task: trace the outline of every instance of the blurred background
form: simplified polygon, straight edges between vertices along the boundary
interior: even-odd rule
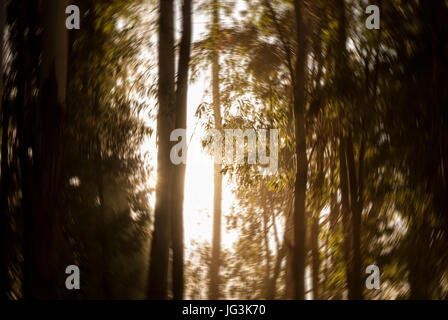
[[[3,300],[40,299],[447,299],[448,291],[448,0],[312,0],[59,0],[1,0],[0,5],[0,87],[1,127],[0,212],[1,218],[0,293]],[[278,173],[269,176],[263,164],[248,164],[246,152],[244,164],[233,161],[215,164],[207,129],[279,130]],[[177,128],[186,128],[187,161],[176,166],[169,155],[177,141],[170,141],[170,133]],[[69,289],[66,285],[68,265],[80,267],[80,289]],[[377,289],[371,288],[370,265],[378,266]]]

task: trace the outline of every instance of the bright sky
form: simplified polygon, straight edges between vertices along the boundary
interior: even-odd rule
[[[189,86],[187,108],[187,126],[188,148],[184,204],[184,226],[186,251],[188,251],[192,240],[201,242],[206,241],[211,243],[212,237],[213,215],[213,200],[214,196],[213,187],[214,182],[213,173],[213,158],[204,151],[201,144],[201,140],[204,134],[201,124],[201,120],[194,116],[198,106],[206,99],[210,102],[210,98],[205,96],[205,91],[211,87],[211,70],[204,70],[197,81]],[[225,216],[229,211],[235,199],[231,191],[231,187],[224,176],[223,182],[222,209],[223,215],[221,229],[222,239],[222,246],[230,249],[236,236],[225,231]],[[200,40],[202,35],[206,32],[206,25],[208,17],[196,13],[193,17],[193,42]]]
[[[213,220],[213,199],[214,195],[213,188],[213,158],[204,151],[201,144],[201,139],[204,135],[201,120],[194,116],[197,108],[203,101],[210,101],[210,97],[207,97],[205,91],[211,87],[210,78],[211,70],[203,70],[197,81],[189,85],[187,105],[187,144],[188,148],[186,172],[184,203],[184,241],[188,257],[192,241],[199,242],[207,241],[211,243]],[[235,200],[226,178],[224,176],[222,192],[222,236],[221,241],[223,248],[231,248],[236,237],[235,233],[225,232],[225,218]],[[193,17],[193,42],[199,40],[206,31],[207,16],[195,13]],[[142,152],[150,151],[151,156],[150,165],[156,170],[156,134],[149,138],[141,148]],[[143,115],[148,124],[155,129],[156,124],[148,119],[147,115]],[[155,170],[150,180],[151,185],[155,185]],[[178,32],[180,29],[179,24],[181,20],[178,14],[176,21]],[[155,193],[150,198],[152,207],[154,205]],[[150,54],[147,51],[144,55]]]
[[[213,199],[214,195],[213,188],[213,159],[202,149],[201,140],[204,134],[200,123],[201,119],[197,119],[194,114],[198,106],[203,100],[205,90],[209,85],[207,77],[204,76],[189,88],[187,124],[187,136],[189,140],[188,149],[185,190],[184,211],[185,242],[187,250],[191,240],[200,241],[207,241],[211,242],[212,236],[213,214]],[[223,184],[222,207],[222,212],[224,216],[228,213],[234,200],[230,186],[224,178]],[[225,228],[222,228],[222,245],[225,247],[230,247],[235,236],[225,232]],[[225,223],[224,218],[221,222]]]

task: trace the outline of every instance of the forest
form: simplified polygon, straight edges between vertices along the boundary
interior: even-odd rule
[[[0,107],[1,111],[0,226],[0,300],[233,300],[445,300],[448,294],[448,0],[72,0],[0,0]]]

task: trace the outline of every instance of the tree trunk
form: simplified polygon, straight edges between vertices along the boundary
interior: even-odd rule
[[[344,234],[345,242],[344,247],[347,271],[348,293],[349,299],[362,299],[361,262],[361,246],[360,241],[362,205],[361,201],[362,195],[360,188],[361,177],[356,178],[356,171],[351,128],[348,128],[348,132],[345,136],[341,129],[340,136],[340,153],[341,191],[343,206],[343,212]],[[338,38],[338,54],[336,64],[339,86],[342,90],[341,96],[342,104],[346,103],[346,96],[349,88],[344,87],[345,83],[345,75],[349,73],[346,49],[346,42],[347,36],[346,27],[345,4],[344,0],[337,0],[337,7],[339,27]],[[360,155],[360,167],[359,174],[362,174],[362,149]]]
[[[313,293],[313,299],[316,300],[320,298],[319,293],[319,287],[320,283],[319,279],[320,271],[320,260],[319,239],[320,227],[319,223],[320,217],[320,212],[323,208],[325,204],[325,200],[322,195],[318,200],[317,210],[314,215],[311,230],[311,239],[312,269]],[[326,146],[326,143],[321,141],[318,145],[317,156],[316,160],[317,164],[317,180],[316,187],[321,193],[323,196],[324,188],[325,177],[324,170],[324,154]]]
[[[276,224],[276,220],[274,211],[272,211],[272,221],[274,233],[274,238],[276,243],[277,255],[272,274],[268,284],[266,299],[271,300],[276,297],[276,287],[279,276],[281,269],[281,264],[286,254],[286,245],[285,247],[286,239],[285,235],[283,243],[280,246]]]
[[[306,54],[305,45],[306,45],[303,15],[303,1],[295,0],[294,3],[295,7],[297,36],[297,49],[296,66],[295,70],[296,74],[296,78],[294,91],[295,95],[294,100],[295,127],[297,171],[296,175],[295,190],[294,221],[294,232],[295,248],[293,256],[295,289],[294,295],[295,299],[304,299],[305,295],[304,285],[305,280],[306,236],[306,226],[305,203],[307,176],[307,162],[306,147],[305,124],[305,64]]]
[[[351,234],[349,201],[348,194],[347,167],[346,163],[344,139],[341,132],[340,138],[339,149],[339,157],[340,167],[339,171],[340,175],[340,181],[341,203],[342,216],[343,230],[343,249],[344,257],[346,268],[346,278],[349,298],[351,298],[353,289],[352,288],[352,275],[351,270],[352,260],[351,255],[352,251]]]
[[[159,5],[160,9],[159,18],[159,44],[158,48],[159,62],[159,85],[158,92],[159,108],[157,122],[157,141],[158,145],[157,166],[157,180],[154,227],[151,246],[148,293],[148,299],[166,299],[168,296],[168,272],[169,250],[171,238],[170,225],[172,205],[172,200],[171,196],[173,188],[171,175],[173,171],[173,166],[170,159],[170,134],[174,127],[175,100],[174,93],[174,23],[173,0],[160,0]]]
[[[20,154],[24,192],[23,204],[25,231],[25,248],[24,257],[25,261],[24,280],[25,284],[24,297],[35,299],[54,299],[58,297],[58,290],[63,288],[63,276],[64,266],[58,264],[59,223],[60,205],[60,191],[62,187],[62,140],[63,117],[66,105],[67,65],[67,52],[68,48],[67,33],[65,26],[65,15],[66,1],[48,0],[43,2],[40,13],[43,18],[42,45],[42,61],[39,72],[39,106],[37,118],[38,123],[35,149],[28,149],[24,124],[25,114],[24,87],[18,90],[18,106],[20,110],[20,134],[24,142],[21,147]],[[31,194],[28,188],[30,176],[30,172],[27,168],[32,151],[34,167],[33,174],[34,189],[31,206],[25,203]],[[55,29],[55,25],[61,26]]]
[[[269,295],[269,291],[270,277],[271,264],[270,260],[271,256],[269,245],[269,237],[268,232],[269,234],[268,223],[269,223],[268,218],[268,213],[267,211],[270,210],[268,203],[264,204],[266,205],[267,210],[266,209],[262,211],[263,219],[263,237],[265,253],[266,263],[265,268],[266,266],[265,281],[264,279],[265,286],[264,290],[265,290],[264,296],[266,297]]]
[[[351,299],[357,300],[362,299],[361,261],[361,248],[360,244],[361,222],[362,209],[360,201],[360,197],[358,185],[359,185],[356,175],[352,136],[350,132],[345,145],[347,149],[346,155],[347,163],[347,171],[348,175],[350,203],[352,228],[352,251],[353,249],[352,258],[352,288]],[[362,158],[360,158],[360,165],[361,167]]]
[[[186,165],[181,163],[174,168],[173,180],[174,190],[173,194],[172,227],[172,239],[173,261],[172,273],[173,285],[173,299],[183,299],[184,291],[184,253],[183,230],[183,209],[185,178],[185,169]],[[189,65],[191,45],[191,0],[184,0],[182,9],[183,27],[178,64],[178,70],[176,94],[176,128],[181,128],[186,129],[187,121],[187,101]]]
[[[214,191],[213,214],[213,228],[212,251],[212,257],[210,271],[209,298],[213,300],[220,298],[219,281],[221,235],[221,211],[222,189],[222,169],[221,164],[215,163],[214,166]],[[213,1],[212,15],[213,22],[212,31],[213,43],[212,66],[212,86],[213,102],[215,129],[222,132],[222,123],[220,105],[219,76],[219,4],[217,0]]]
[[[275,298],[276,296],[276,290],[277,280],[279,276],[281,267],[281,264],[286,253],[286,247],[283,245],[277,253],[277,255],[275,263],[273,272],[269,282],[268,287],[266,298],[267,300],[271,300]]]
[[[109,242],[107,230],[107,219],[106,214],[107,210],[105,205],[104,190],[104,186],[103,169],[101,156],[101,152],[98,150],[97,154],[96,173],[96,179],[98,196],[100,204],[100,210],[101,212],[97,219],[96,223],[98,241],[100,248],[101,252],[99,257],[99,264],[102,270],[101,271],[100,288],[103,299],[111,299],[111,291],[109,283],[110,279],[108,269],[109,271]],[[100,143],[98,140],[98,147]],[[100,270],[99,268],[96,270]]]
[[[317,217],[313,218],[312,226],[311,231],[311,239],[312,261],[312,272],[313,294],[313,299],[316,300],[320,299],[319,292],[319,288],[320,280],[319,282],[320,267],[320,263],[319,240],[319,214]]]
[[[25,299],[31,298],[33,273],[35,261],[33,258],[34,245],[32,224],[33,216],[33,209],[31,193],[32,187],[32,170],[27,151],[29,145],[28,132],[30,125],[26,123],[25,115],[26,111],[25,100],[25,89],[27,62],[25,54],[28,48],[25,42],[24,31],[26,27],[24,20],[19,20],[17,35],[17,45],[18,51],[16,60],[17,68],[17,77],[16,81],[17,87],[17,93],[15,103],[17,122],[17,134],[19,142],[18,153],[20,172],[20,187],[22,192],[21,207],[21,211],[23,218],[23,231],[24,235],[23,246],[23,254],[24,258],[23,269],[23,273],[22,292]],[[16,14],[27,18],[27,8],[23,5]]]
[[[0,106],[2,113],[2,127],[1,150],[1,202],[1,206],[0,245],[0,296],[1,294],[0,300],[7,300],[8,298],[9,283],[8,268],[9,265],[8,252],[9,220],[8,191],[8,143],[9,121],[9,107],[3,103],[3,40],[5,25],[5,0],[0,0]]]
[[[293,263],[295,247],[294,242],[294,227],[293,223],[294,215],[294,203],[291,203],[288,207],[288,214],[285,220],[285,225],[284,244],[286,257],[285,276],[285,286],[284,299],[293,299],[294,297],[295,284],[294,283],[294,261]]]
[[[340,207],[337,198],[337,183],[335,178],[334,172],[337,172],[336,167],[337,167],[336,162],[338,161],[337,157],[337,144],[332,142],[332,149],[336,150],[335,154],[331,157],[330,161],[331,183],[332,188],[330,194],[330,202],[329,225],[329,233],[327,237],[329,242],[333,242],[332,240],[337,238],[337,233],[341,230],[338,224],[340,213]],[[337,249],[333,246],[329,246],[327,266],[332,266],[328,268],[326,276],[331,272],[330,270],[335,268],[337,264]],[[341,292],[344,290],[337,289],[332,286],[328,288],[334,292],[333,297],[334,299],[338,300],[342,299]],[[345,255],[345,247],[343,247],[343,251]],[[344,230],[342,235],[345,235]],[[343,226],[346,224],[343,222]],[[339,173],[341,174],[341,170]]]

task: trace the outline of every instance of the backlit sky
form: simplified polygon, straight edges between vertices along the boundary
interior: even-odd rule
[[[186,172],[184,204],[184,241],[188,257],[192,241],[201,242],[206,241],[211,243],[213,219],[213,199],[214,195],[213,188],[213,158],[202,149],[201,140],[204,134],[200,119],[195,116],[196,108],[204,101],[210,101],[210,97],[204,92],[211,87],[211,70],[207,69],[202,71],[196,82],[189,85],[187,105],[187,142],[188,148]],[[221,243],[224,248],[231,248],[236,234],[225,231],[225,217],[234,203],[235,199],[231,191],[231,187],[224,176],[222,192],[222,239]],[[193,42],[200,40],[206,31],[207,16],[195,13],[193,17]],[[142,147],[142,152],[148,151],[152,154],[150,166],[156,168],[156,138],[155,133]],[[180,27],[181,19],[178,14],[176,20],[178,37],[180,37]],[[143,116],[151,127],[155,128],[156,124],[148,120],[147,115]],[[151,205],[154,206],[155,193],[151,197]],[[151,185],[155,185],[155,180],[151,179]]]

